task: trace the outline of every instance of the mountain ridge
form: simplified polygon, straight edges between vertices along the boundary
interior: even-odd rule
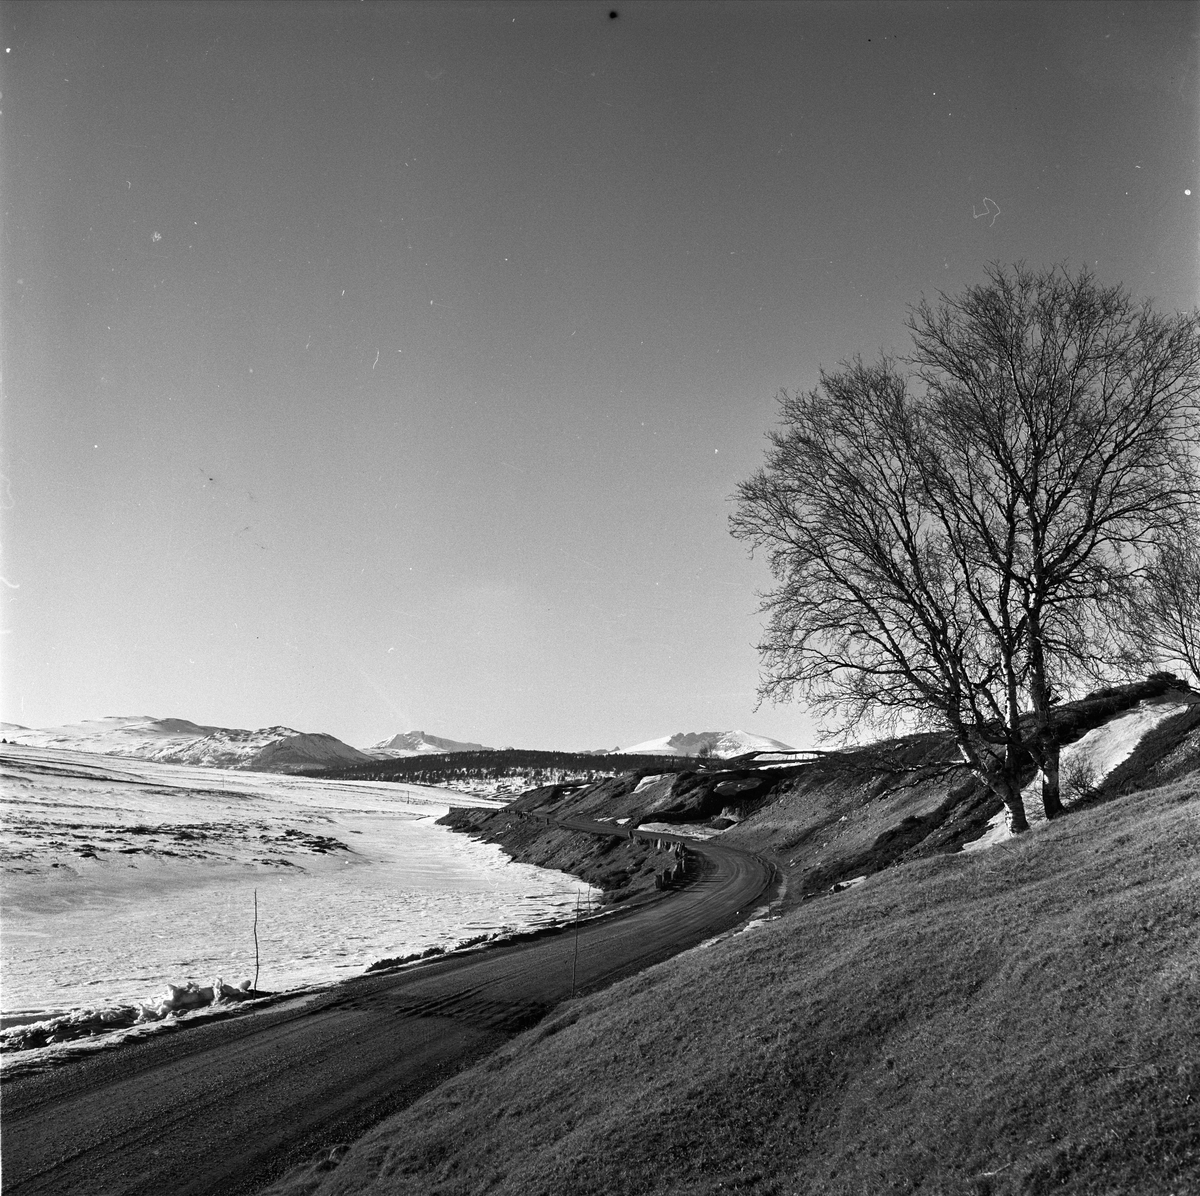
[[[0,736],[14,743],[149,760],[164,763],[252,771],[298,773],[369,761],[376,758],[325,733],[306,733],[281,725],[252,730],[207,726],[176,718],[158,719],[148,715],[116,716],[39,730],[8,723],[0,724]]]
[[[456,740],[429,734],[421,729],[398,733],[390,738],[374,745],[367,751],[371,753],[382,753],[389,757],[401,757],[415,755],[471,751],[484,751],[495,750],[478,743]]]

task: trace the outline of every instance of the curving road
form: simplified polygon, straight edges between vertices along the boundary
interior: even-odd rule
[[[761,898],[769,882],[769,867],[756,857],[726,846],[688,841],[704,863],[696,881],[645,905],[550,937],[438,961],[399,973],[354,978],[315,998],[132,1045],[38,1076],[16,1078],[3,1084],[2,1164],[5,1196],[138,1196],[252,1192],[295,1165],[354,1138],[536,1021],[573,991],[584,992],[608,985],[737,924]],[[613,835],[613,825],[566,817],[558,822],[567,828]]]

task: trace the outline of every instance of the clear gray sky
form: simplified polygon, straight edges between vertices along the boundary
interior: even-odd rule
[[[94,3],[4,4],[2,60],[3,718],[32,726],[142,712],[245,728],[281,723],[366,744],[411,727],[500,746],[592,748],[681,731],[741,727],[803,745],[812,727],[799,706],[755,709],[757,593],[770,578],[727,533],[730,493],[760,462],[779,387],[812,387],[820,366],[904,344],[906,304],[980,280],[986,261],[1083,264],[1169,310],[1198,303],[1198,6],[1172,3],[536,4]]]

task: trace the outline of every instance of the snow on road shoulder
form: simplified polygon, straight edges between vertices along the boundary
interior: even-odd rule
[[[51,1070],[63,1063],[114,1049],[120,1046],[242,1013],[253,1013],[299,1007],[320,995],[328,986],[317,985],[245,1000],[238,1007],[226,1001],[172,1011],[160,1018],[144,1018],[137,1015],[138,1006],[79,1010],[37,1023],[0,1032],[0,1073],[6,1081]]]
[[[1074,772],[1087,771],[1091,785],[1097,785],[1129,757],[1143,737],[1158,724],[1179,713],[1182,707],[1176,701],[1144,702],[1087,733],[1075,742],[1061,748],[1060,777],[1065,780]],[[987,831],[979,838],[964,845],[963,852],[978,852],[1013,838],[1006,807],[990,820]],[[1046,822],[1041,799],[1042,775],[1040,771],[1022,791],[1026,814],[1031,830]]]

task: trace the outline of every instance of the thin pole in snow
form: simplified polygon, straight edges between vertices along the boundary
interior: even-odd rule
[[[257,932],[258,911],[257,898],[257,888],[254,891],[254,914],[253,933],[255,946],[256,964],[255,976],[253,988],[257,994],[257,989],[259,973],[259,946]]]
[[[571,996],[574,997],[576,988],[576,969],[578,956],[579,942],[579,892],[577,888],[576,898],[575,925],[575,936],[574,951],[572,967],[572,973]]]

